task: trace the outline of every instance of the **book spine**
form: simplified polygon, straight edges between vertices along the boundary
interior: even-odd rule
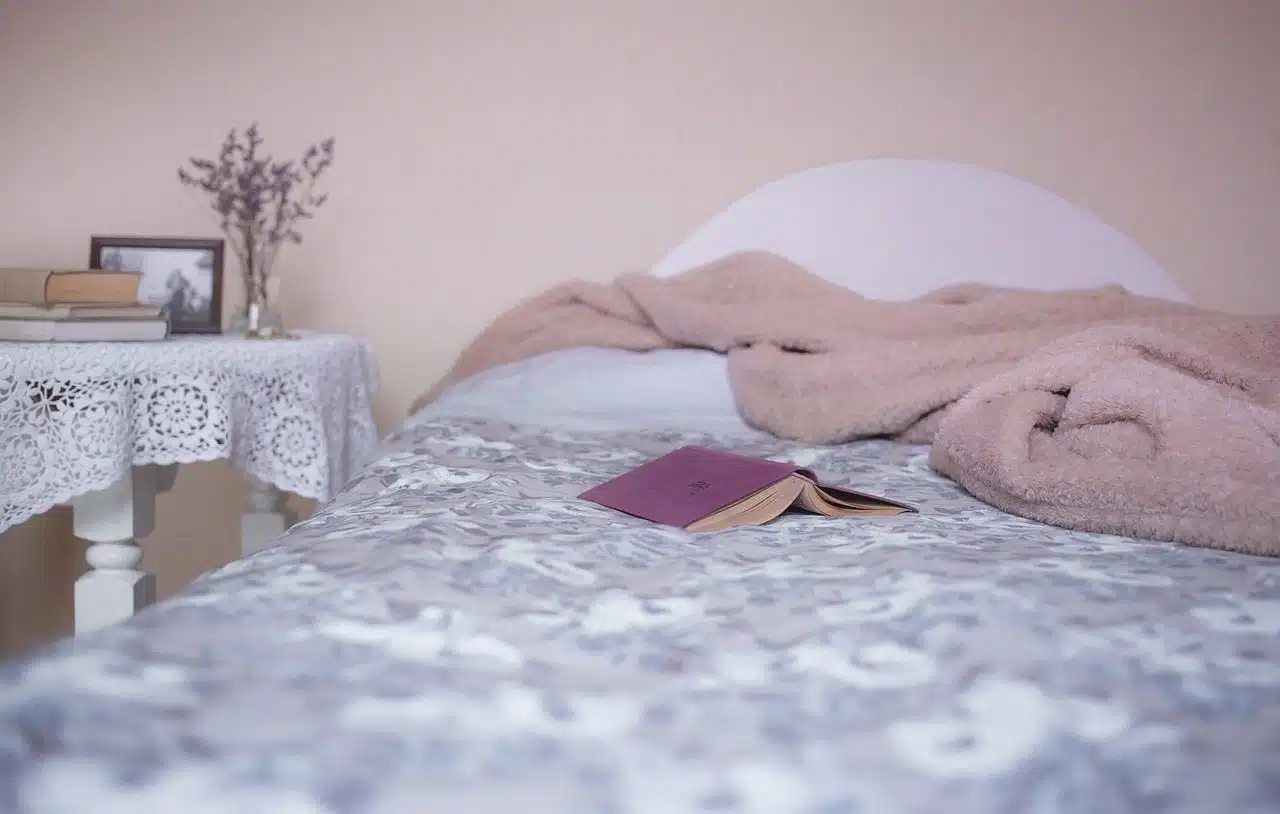
[[[47,286],[52,272],[37,272],[21,270],[0,269],[0,302],[20,303],[34,305],[49,305],[47,298]]]

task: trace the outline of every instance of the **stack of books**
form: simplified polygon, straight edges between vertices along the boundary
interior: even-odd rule
[[[138,298],[141,273],[128,271],[0,268],[0,341],[39,342],[154,341],[167,338],[169,326],[164,306],[141,303]]]

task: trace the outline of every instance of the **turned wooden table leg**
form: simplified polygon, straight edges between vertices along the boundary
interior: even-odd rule
[[[139,568],[143,553],[137,540],[154,529],[154,511],[158,472],[152,467],[136,467],[115,483],[105,489],[88,493],[72,500],[74,534],[90,543],[86,555],[90,569],[76,581],[74,588],[75,633],[80,634],[122,621],[155,600],[155,578]]]
[[[285,505],[287,496],[277,488],[253,477],[246,476],[249,489],[247,508],[241,519],[242,556],[248,556],[262,550],[297,521],[295,514]]]

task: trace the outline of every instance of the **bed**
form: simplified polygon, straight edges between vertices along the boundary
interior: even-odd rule
[[[467,377],[403,422],[338,497],[262,551],[204,575],[177,595],[115,626],[39,649],[0,665],[0,811],[363,814],[542,812],[833,814],[840,812],[1265,812],[1280,809],[1280,559],[1050,526],[993,508],[929,467],[927,446],[877,438],[844,444],[795,443],[751,427],[738,415],[722,357],[696,348],[635,352],[589,347],[557,351]],[[1026,182],[984,169],[942,162],[883,160],[818,167],[756,190],[698,230],[654,269],[662,277],[741,248],[771,249],[873,297],[908,298],[957,279],[1022,285],[1030,263],[1044,288],[1115,283],[1178,301],[1187,295],[1131,241],[1086,211]],[[768,525],[699,536],[615,513],[575,497],[584,489],[685,443],[706,444],[809,466],[830,479],[915,504],[921,512],[848,523],[789,514]],[[861,252],[860,279],[841,278],[849,252]]]

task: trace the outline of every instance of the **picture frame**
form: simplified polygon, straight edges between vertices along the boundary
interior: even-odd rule
[[[138,298],[142,303],[166,306],[171,334],[209,334],[221,332],[225,242],[223,238],[130,236],[126,235],[91,235],[89,268],[97,270],[125,270],[142,272]]]

